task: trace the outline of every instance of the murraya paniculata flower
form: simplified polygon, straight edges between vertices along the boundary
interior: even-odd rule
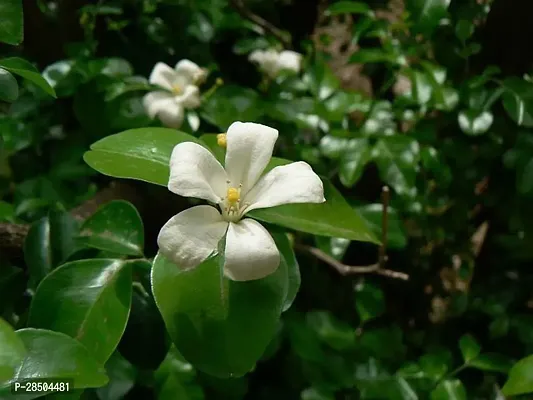
[[[303,56],[297,52],[286,50],[279,52],[273,49],[266,50],[255,50],[249,54],[249,60],[258,64],[259,68],[267,75],[272,78],[277,77],[281,71],[290,71],[296,73],[298,73],[301,69],[302,60]]]
[[[271,158],[274,146],[278,136],[278,130],[260,124],[235,122],[228,129],[224,142],[226,148],[225,167],[221,165],[209,150],[194,142],[184,142],[175,146],[171,155],[170,166],[169,190],[179,195],[207,200],[211,205],[194,206],[172,217],[163,227],[157,237],[161,254],[184,270],[195,268],[215,252],[220,241],[225,237],[224,262],[224,275],[233,280],[242,281],[260,279],[276,271],[280,262],[280,254],[269,232],[258,222],[245,216],[249,211],[293,203],[321,203],[325,201],[322,181],[306,162],[296,162],[276,167],[262,175]]]
[[[179,128],[183,122],[185,109],[193,109],[200,106],[200,92],[198,87],[205,79],[207,74],[206,70],[189,60],[182,60],[176,64],[174,69],[162,62],[157,63],[151,73],[149,80],[151,84],[159,86],[162,89],[146,94],[143,99],[143,103],[147,113],[151,119],[159,118],[164,125],[171,128]]]

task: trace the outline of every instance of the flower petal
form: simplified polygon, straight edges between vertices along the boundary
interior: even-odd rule
[[[256,183],[272,156],[273,149],[278,136],[277,130],[261,124],[251,123],[234,122],[228,129],[226,138],[227,142],[227,149],[225,161],[225,167],[229,178],[233,187],[238,187],[239,183],[243,185],[242,190],[244,194]]]
[[[190,142],[184,142],[175,146],[172,152],[170,163],[170,176],[168,186],[169,190],[179,195],[187,197],[194,197],[207,200],[213,203],[219,203],[221,197],[225,197],[227,188],[226,186],[227,176],[222,166],[208,150],[196,143]]]
[[[172,86],[176,76],[176,72],[171,67],[164,63],[158,62],[154,67],[150,75],[149,80],[151,84],[157,85],[168,90],[172,90]]]
[[[290,164],[276,167],[263,176],[252,189],[246,195],[243,202],[251,204],[244,211],[248,212],[254,209],[273,207],[282,204],[301,203],[320,203],[325,202],[323,184],[321,180],[308,164],[304,162],[295,162]]]
[[[245,219],[235,223],[230,223],[228,229],[226,239],[225,258],[224,271],[226,276],[235,281],[246,281],[264,278],[277,270],[280,263],[280,255],[272,237],[266,229],[256,221],[251,219]]]
[[[179,104],[173,99],[169,102],[168,107],[162,108],[157,114],[164,126],[171,128],[178,129],[182,125],[184,117],[184,110],[183,106]]]
[[[187,59],[183,59],[176,64],[175,69],[177,73],[181,76],[186,76],[189,84],[197,84],[202,83],[205,79],[207,75],[206,70],[200,67],[195,63]]]
[[[217,247],[218,243],[222,238],[227,230],[228,222],[224,221],[221,215],[217,209],[213,207],[205,205],[190,208],[172,217],[162,228],[159,233],[157,240],[160,252],[168,259],[175,263],[180,268],[185,270],[190,269],[195,267],[205,260]]]
[[[193,85],[189,85],[185,87],[185,88],[182,94],[175,97],[175,101],[179,104],[188,109],[196,108],[200,106],[201,101],[200,100],[200,93],[198,87]]]
[[[153,119],[157,114],[161,110],[172,106],[173,101],[173,97],[171,93],[163,91],[156,91],[146,94],[143,98],[143,104],[146,111],[149,116]]]
[[[288,50],[285,50],[280,53],[278,61],[279,68],[282,70],[288,70],[296,72],[299,72],[301,68],[302,55],[296,52]]]

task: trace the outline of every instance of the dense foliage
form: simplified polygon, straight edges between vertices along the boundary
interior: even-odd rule
[[[150,399],[498,399],[533,396],[533,301],[531,297],[533,218],[528,205],[533,194],[533,82],[529,47],[531,6],[526,1],[452,0],[329,1],[163,0],[38,1],[4,0],[0,2],[0,367],[0,398],[31,398],[12,393],[13,382],[31,378],[73,379],[72,393],[46,396],[109,400],[136,397]],[[326,204],[280,206],[249,213],[269,230],[282,257],[279,269],[264,279],[238,283],[220,275],[220,253],[185,273],[158,253],[157,234],[167,219],[199,202],[167,191],[171,148],[180,143],[194,140],[223,161],[225,153],[216,138],[235,121],[257,122],[275,128],[280,133],[269,169],[292,160],[308,162],[324,182]],[[147,78],[158,61],[172,66],[186,58],[209,71],[204,82],[199,82],[200,105],[183,103],[176,127],[146,109],[145,95],[159,89]],[[297,51],[304,59],[284,70],[262,61],[268,49]]]

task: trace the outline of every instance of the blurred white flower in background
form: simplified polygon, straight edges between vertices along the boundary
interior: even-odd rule
[[[151,73],[149,79],[150,83],[158,86],[162,89],[146,94],[143,99],[143,103],[146,111],[150,118],[159,118],[164,125],[171,128],[179,128],[184,120],[185,109],[193,109],[200,106],[200,92],[198,87],[205,79],[207,75],[207,71],[190,60],[182,60],[176,64],[174,69],[162,62],[157,63]]]
[[[253,210],[294,203],[321,203],[325,201],[323,183],[306,162],[296,162],[276,167],[261,176],[272,156],[273,149],[278,136],[278,130],[260,124],[236,122],[229,127],[224,139],[218,141],[226,147],[225,168],[221,165],[210,151],[197,143],[186,142],[176,145],[171,155],[170,166],[169,190],[181,196],[198,198],[206,200],[215,206],[201,205],[190,208],[172,217],[161,229],[158,238],[160,253],[184,270],[195,268],[215,251],[221,239],[225,237],[224,262],[224,273],[230,279],[240,281],[260,279],[276,271],[280,262],[279,252],[269,232],[257,221],[244,217],[246,213]]]
[[[249,60],[258,64],[259,68],[267,75],[272,78],[277,77],[281,71],[290,71],[296,73],[300,72],[301,69],[303,56],[299,53],[290,50],[286,50],[279,52],[273,49],[266,50],[255,50],[249,54]]]

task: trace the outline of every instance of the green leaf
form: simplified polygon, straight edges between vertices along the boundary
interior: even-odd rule
[[[301,396],[300,395],[301,400],[335,400],[335,394],[324,390],[311,387],[306,389],[302,391]]]
[[[80,84],[84,82],[87,78],[87,71],[82,71],[78,64],[73,60],[60,60],[46,67],[43,71],[42,76],[54,90],[59,97],[65,97],[73,95]]]
[[[414,31],[424,33],[430,35],[440,23],[448,14],[447,10],[450,4],[451,0],[406,0],[406,7],[414,24]]]
[[[529,393],[533,392],[533,355],[520,359],[510,370],[508,379],[502,389],[502,393],[506,396],[512,396]]]
[[[166,186],[169,178],[169,161],[172,150],[178,143],[190,141],[204,145],[201,141],[192,136],[174,129],[149,127],[129,130],[106,137],[94,143],[91,147],[91,151],[85,153],[84,158],[87,164],[102,174],[120,178],[127,178],[139,180]]]
[[[447,350],[442,349],[438,349],[430,353],[424,355],[420,358],[419,363],[422,370],[427,376],[437,380],[441,379],[446,373],[449,369],[452,361],[452,357],[451,353]]]
[[[528,127],[533,127],[533,84],[517,77],[511,77],[504,80],[503,85],[505,91],[502,96],[503,105],[508,114],[518,125]]]
[[[341,158],[340,162],[339,177],[343,185],[347,187],[352,187],[360,178],[366,165],[371,160],[371,149],[367,139],[359,138],[359,139],[350,139],[350,147]]]
[[[36,288],[38,284],[51,270],[67,260],[67,258],[75,251],[75,244],[74,239],[78,231],[78,224],[68,212],[58,211],[52,211],[49,215],[33,223],[24,242],[24,256],[30,275],[30,280],[29,287]]]
[[[88,246],[105,251],[126,255],[139,256],[143,256],[144,236],[143,224],[139,214],[133,205],[125,201],[117,200],[108,203],[102,207],[84,222],[80,229],[80,234],[79,241]]]
[[[395,190],[399,195],[411,197],[416,194],[415,180],[420,150],[418,142],[409,136],[401,135],[395,135],[382,138],[377,142],[373,150],[372,155],[378,166],[381,178]]]
[[[0,67],[0,101],[10,102],[14,102],[18,97],[19,93],[18,84],[16,80],[11,73],[4,69]]]
[[[109,377],[109,381],[107,385],[96,390],[99,400],[115,400],[123,398],[131,389],[135,383],[137,375],[137,370],[116,351],[107,362],[105,366],[107,374]]]
[[[322,178],[324,185],[324,190],[326,202],[319,204],[290,204],[264,209],[253,210],[248,215],[259,220],[279,225],[291,229],[322,236],[336,237],[375,243],[380,243],[360,215],[351,207],[328,179]]]
[[[280,253],[282,260],[286,265],[288,283],[284,306],[282,311],[284,312],[290,308],[299,290],[301,282],[301,278],[299,266],[291,244],[286,233],[276,233],[270,232]]]
[[[224,378],[241,376],[252,370],[276,332],[280,316],[286,299],[287,287],[286,272],[281,267],[273,274],[263,279],[245,282],[230,281],[220,276],[221,270],[219,265],[222,261],[220,256],[210,258],[191,271],[183,271],[159,254],[154,261],[152,272],[152,286],[157,305],[165,321],[168,332],[180,353],[197,368],[209,374]]]
[[[48,329],[64,333],[78,340],[89,350],[93,357],[103,364],[108,359],[115,349],[125,329],[130,309],[132,280],[130,264],[121,260],[105,259],[93,259],[70,262],[56,269],[45,278],[39,286],[31,304],[28,320],[28,325],[32,327]]]
[[[499,354],[493,353],[484,353],[486,354],[481,354],[469,362],[469,366],[480,370],[487,371],[499,372],[504,373],[508,373],[511,368],[513,364],[508,357]]]
[[[466,391],[461,381],[457,379],[451,380],[446,380],[440,383],[431,393],[431,400],[466,400],[467,398]]]
[[[491,112],[487,111],[470,109],[461,111],[458,116],[458,122],[460,127],[463,132],[469,135],[474,136],[478,136],[486,133],[491,126],[493,122],[493,116]]]
[[[201,115],[208,121],[219,127],[222,131],[226,131],[229,126],[235,121],[253,121],[258,119],[263,113],[261,103],[261,99],[256,91],[238,86],[232,85],[224,85],[216,90],[216,92],[203,102]]]
[[[350,58],[350,63],[366,64],[369,63],[385,63],[402,66],[408,64],[404,56],[400,55],[393,54],[389,52],[386,52],[381,49],[358,49]]]
[[[404,228],[396,209],[389,207],[388,210],[388,229],[387,233],[388,237],[388,247],[394,249],[403,249],[407,244],[407,239]],[[367,221],[369,226],[373,231],[377,237],[381,237],[382,231],[383,205],[379,203],[375,203],[371,204],[367,204],[356,208],[362,217]]]
[[[318,248],[341,262],[351,242],[349,239],[328,237],[316,236],[315,241]]]
[[[356,338],[354,328],[344,322],[337,319],[330,313],[326,311],[314,311],[307,313],[307,323],[317,334],[320,339],[336,350],[345,350],[354,346]]]
[[[313,65],[303,77],[303,80],[309,88],[311,92],[318,100],[322,101],[328,98],[338,90],[340,83],[339,79],[332,71],[328,64],[321,60]]]
[[[12,328],[7,322],[0,318],[0,383],[9,380],[14,376],[15,368],[20,365],[26,354],[26,350],[23,343]]]
[[[455,27],[455,32],[458,39],[464,42],[469,38],[471,37],[474,32],[475,28],[475,27],[472,21],[462,19],[457,22],[457,23]]]
[[[15,332],[28,351],[22,363],[17,369],[13,381],[34,378],[73,379],[73,387],[76,389],[101,387],[108,382],[104,367],[96,361],[82,344],[63,333],[40,329],[27,328]]]
[[[23,13],[22,0],[3,0],[0,3],[0,18],[2,22],[0,25],[0,41],[12,45],[17,45],[21,43],[23,39]]]
[[[480,354],[481,348],[480,346],[473,336],[468,334],[461,337],[459,343],[459,347],[461,351],[465,363],[468,363],[478,356]]]
[[[355,286],[355,305],[360,318],[363,323],[367,321],[378,317],[384,313],[385,309],[385,300],[383,292],[380,288],[368,283],[363,283]]]
[[[56,97],[55,91],[32,64],[25,60],[20,58],[15,57],[0,59],[0,67],[4,68],[12,73],[20,76],[29,81],[33,83],[40,88],[45,92],[53,97]]]
[[[165,328],[165,324],[161,315],[150,292],[150,272],[152,265],[148,260],[137,260],[132,263],[134,274],[140,281],[134,282],[132,297],[132,301],[130,313],[126,327],[119,344],[118,349],[123,356],[130,362],[141,369],[155,370],[164,359],[168,351],[170,345]],[[138,343],[149,343],[152,345],[139,347]]]
[[[332,16],[336,15],[349,13],[352,14],[362,14],[370,16],[374,14],[370,7],[366,3],[355,1],[339,1],[329,6],[326,11],[327,14]]]

